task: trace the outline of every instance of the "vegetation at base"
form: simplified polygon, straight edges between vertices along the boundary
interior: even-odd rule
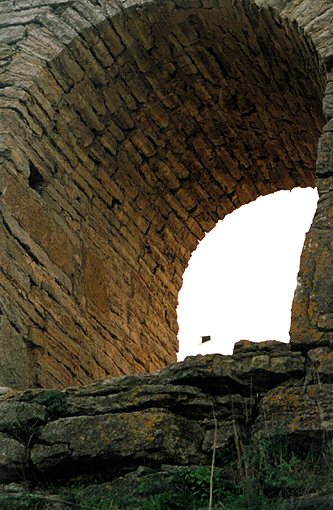
[[[66,395],[59,390],[48,390],[44,392],[40,395],[40,397],[35,401],[45,406],[47,410],[47,415],[49,419],[54,419],[64,415],[67,410]]]
[[[212,482],[213,498],[212,510],[284,510],[292,508],[288,500],[317,492],[319,487],[322,493],[333,493],[333,444],[332,440],[306,442],[299,437],[292,440],[280,436],[273,439],[260,439],[248,445],[238,444],[237,454],[224,466],[221,458],[217,459],[219,465],[214,466],[214,474]],[[44,487],[30,495],[23,492],[0,494],[0,510],[54,510],[52,508],[86,510],[207,510],[211,485],[211,467],[189,467],[171,468],[166,472],[147,469],[131,478],[123,477],[125,485],[117,488],[115,484],[92,484],[92,480],[76,482],[64,487]]]
[[[23,495],[23,494],[19,496],[10,494],[0,494],[0,506],[1,510],[45,510],[45,501],[32,495]]]

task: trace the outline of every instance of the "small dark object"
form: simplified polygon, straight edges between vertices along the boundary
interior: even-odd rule
[[[211,336],[209,335],[205,335],[207,336],[201,336],[201,343],[203,343],[207,342],[211,340]]]

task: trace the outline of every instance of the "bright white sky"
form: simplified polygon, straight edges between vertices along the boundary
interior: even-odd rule
[[[178,317],[179,325],[180,360],[190,354],[219,352],[226,354],[231,353],[235,342],[241,339],[257,341],[272,339],[289,342],[289,334],[291,307],[299,265],[299,261],[305,234],[309,229],[315,210],[318,198],[317,191],[311,188],[302,189],[296,188],[292,192],[282,191],[266,196],[238,209],[223,220],[201,241],[192,256],[189,265],[184,274],[183,285],[179,295]],[[202,335],[210,335],[212,340],[201,345]]]

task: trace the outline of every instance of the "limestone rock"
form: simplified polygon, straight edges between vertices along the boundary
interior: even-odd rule
[[[37,440],[42,443],[32,448],[31,457],[34,467],[38,470],[42,468],[44,475],[51,469],[63,475],[66,467],[70,463],[70,470],[71,474],[85,470],[89,472],[104,464],[106,470],[112,474],[117,474],[126,461],[133,466],[147,463],[160,465],[166,463],[181,465],[200,463],[209,460],[201,450],[201,445],[203,440],[201,428],[195,423],[166,411],[150,409],[146,411],[127,413],[117,413],[110,415],[87,416],[60,419],[44,427]],[[60,455],[58,450],[47,445],[55,445],[60,448]]]
[[[34,478],[41,480],[60,479],[97,472],[112,479],[122,473],[134,470],[143,465],[155,468],[166,464],[174,466],[210,465],[213,449],[218,461],[235,452],[235,445],[239,438],[254,437],[302,437],[311,441],[333,431],[332,391],[330,373],[332,353],[328,347],[314,349],[305,356],[275,342],[263,343],[256,346],[243,341],[233,356],[213,355],[190,357],[155,373],[120,377],[98,381],[88,386],[56,390],[31,390],[6,394],[0,397],[1,456],[0,482]]]
[[[307,368],[307,381],[311,381],[319,383],[333,383],[333,352],[329,347],[318,348],[310,350],[307,354],[308,361]]]
[[[6,401],[6,400],[4,401],[0,401],[0,431],[11,432],[13,428],[17,431],[21,430],[23,432],[27,431],[30,428],[46,422],[46,412],[45,408],[35,403],[15,402]]]
[[[279,386],[273,389],[266,394],[261,401],[259,408],[259,415],[255,423],[254,430],[263,436],[268,437],[281,435],[290,436],[294,434],[305,437],[316,437],[320,438],[323,433],[329,433],[333,432],[333,409],[332,405],[333,389],[330,384],[315,384],[305,385],[300,382],[297,386],[291,385]]]
[[[11,388],[7,387],[0,387],[0,396],[10,392],[13,391]]]
[[[290,352],[286,344],[272,344],[269,352],[259,348],[252,350],[236,350],[234,356],[228,356],[217,354],[203,356],[201,355],[186,358],[183,362],[171,365],[166,369],[160,371],[160,377],[163,383],[182,384],[190,384],[211,392],[221,394],[229,394],[232,387],[232,393],[248,394],[252,391],[262,393],[282,381],[294,377],[301,377],[304,373],[305,358],[300,352]]]
[[[14,480],[18,480],[24,478],[28,466],[27,461],[27,451],[25,445],[19,441],[0,432],[0,480],[6,482]]]
[[[290,347],[288,343],[283,342],[274,340],[270,340],[255,342],[244,339],[239,341],[234,344],[233,354],[243,353],[247,353],[251,352],[252,353],[282,351],[289,351]]]
[[[245,434],[258,414],[258,402],[270,395],[271,388],[284,383],[290,392],[296,378],[305,379],[305,357],[299,353],[290,351],[285,344],[271,342],[249,348],[236,349],[234,356],[212,355],[191,357],[152,374],[133,375],[98,381],[88,386],[58,390],[31,390],[7,394],[0,398],[0,427],[16,441],[18,437],[26,446],[33,471],[38,478],[42,479],[87,473],[97,469],[113,477],[120,471],[143,466],[209,464],[214,449],[219,458],[223,458],[223,452],[234,448],[235,434]],[[3,480],[11,479],[13,473],[6,474],[4,470],[1,476]],[[285,399],[281,398],[281,409],[279,420],[283,416]],[[26,459],[24,448],[20,464],[25,465]]]

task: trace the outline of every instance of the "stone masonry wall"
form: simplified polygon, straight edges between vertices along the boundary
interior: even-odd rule
[[[273,2],[262,1],[259,9],[252,1],[204,0],[141,3],[100,0],[9,0],[0,3],[0,362],[0,383],[17,388],[67,386],[113,375],[155,370],[175,359],[177,348],[177,297],[188,260],[198,241],[226,214],[261,195],[298,186],[314,186],[317,145],[324,122],[322,104],[327,73],[332,65],[333,44],[329,33],[331,2],[287,2]],[[331,333],[318,333],[318,315],[322,318],[330,283],[330,214],[331,130],[328,123],[323,132],[317,177],[321,198],[316,218],[304,252],[292,323],[294,342],[329,342]],[[324,101],[326,121],[332,116],[331,81]],[[322,274],[329,287],[323,296]],[[330,329],[330,311],[324,327]]]

